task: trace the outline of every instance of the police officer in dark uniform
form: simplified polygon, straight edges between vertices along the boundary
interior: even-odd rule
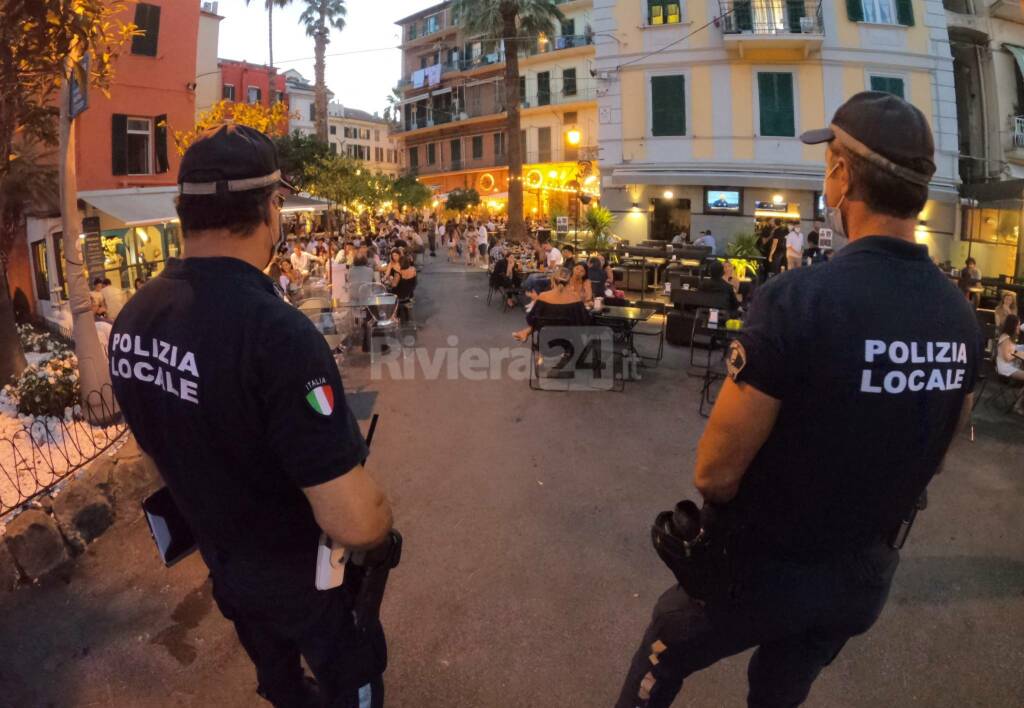
[[[898,561],[896,534],[938,469],[965,413],[969,413],[978,363],[978,331],[972,311],[957,289],[930,261],[926,247],[915,243],[914,232],[935,169],[932,132],[922,112],[895,96],[868,92],[855,95],[837,111],[830,127],[802,135],[805,144],[828,144],[824,192],[832,229],[844,229],[850,243],[830,262],[782,274],[758,290],[740,337],[729,352],[729,373],[698,448],[694,482],[708,504],[716,505],[732,562],[722,591],[698,601],[676,586],[661,596],[618,700],[619,708],[670,706],[687,675],[756,646],[748,669],[750,707],[798,706],[806,699],[813,681],[852,637],[869,630],[883,609]]]
[[[345,707],[381,705],[386,649],[380,624],[356,630],[347,589],[319,591],[314,586],[320,532],[351,549],[371,549],[385,540],[391,526],[390,505],[363,467],[368,450],[346,402],[337,366],[324,339],[306,317],[281,299],[264,272],[281,242],[280,214],[284,188],[273,143],[259,131],[239,126],[225,126],[202,133],[184,156],[180,167],[178,211],[183,232],[185,260],[174,259],[124,307],[113,329],[109,351],[114,391],[140,447],[153,458],[211,571],[214,597],[257,668],[258,692],[277,707],[326,705]],[[300,655],[314,672],[316,683],[303,675]]]

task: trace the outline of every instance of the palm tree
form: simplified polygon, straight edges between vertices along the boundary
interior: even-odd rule
[[[15,317],[7,275],[6,263],[25,216],[27,207],[43,207],[48,205],[50,211],[58,211],[59,207],[53,203],[57,191],[56,170],[52,163],[46,164],[45,156],[33,145],[25,144],[11,154],[4,169],[0,169],[0,264],[0,385],[8,383],[21,373],[26,363],[16,328]]]
[[[333,29],[340,31],[345,27],[346,8],[344,0],[306,0],[306,7],[299,20],[306,28],[307,35],[315,39],[315,114],[316,132],[319,139],[325,143],[328,141],[328,131],[327,120],[328,102],[325,75],[325,58],[326,48],[330,41],[330,34]]]
[[[387,122],[401,123],[401,113],[400,106],[402,98],[402,94],[400,88],[394,87],[388,95],[386,99],[388,104],[384,115]]]
[[[273,45],[273,10],[275,5],[280,8],[284,8],[292,2],[292,0],[264,0],[265,5],[268,15],[268,29],[269,55],[268,66],[274,66]],[[251,4],[252,0],[245,0],[247,6]]]
[[[556,5],[556,0],[453,0],[451,13],[459,18],[467,35],[504,42],[505,52],[504,86],[505,92],[507,157],[509,173],[508,206],[508,231],[511,238],[521,240],[525,238],[522,179],[523,148],[521,142],[519,49],[541,34],[554,35],[554,20],[560,21],[565,18]]]

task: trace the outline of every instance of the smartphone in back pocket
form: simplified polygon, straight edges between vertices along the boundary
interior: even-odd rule
[[[169,567],[191,554],[196,548],[196,539],[170,493],[168,487],[163,487],[142,502],[142,507],[159,554],[165,565]]]

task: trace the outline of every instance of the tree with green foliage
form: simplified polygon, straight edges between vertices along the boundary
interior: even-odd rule
[[[468,209],[479,205],[481,201],[479,193],[474,189],[456,189],[451,191],[448,195],[445,208],[451,211],[463,212]]]
[[[300,23],[305,26],[307,35],[314,38],[315,47],[315,120],[317,137],[324,142],[328,142],[328,108],[327,89],[325,77],[325,62],[326,48],[330,41],[331,30],[341,31],[344,27],[347,12],[344,0],[306,0],[306,6],[300,18]]]
[[[0,254],[5,264],[30,203],[46,203],[56,197],[52,166],[41,156],[60,142],[61,133],[58,116],[59,99],[67,93],[67,78],[74,75],[79,83],[106,92],[120,48],[137,31],[134,25],[123,21],[129,4],[121,0],[3,0],[0,24]],[[26,365],[15,326],[5,266],[0,277],[0,383],[6,383]],[[88,294],[81,267],[69,262],[66,279],[74,294]],[[99,345],[92,325],[90,342],[76,328],[76,349],[81,363],[84,346],[91,357]],[[80,229],[65,235],[65,242],[76,241]],[[83,376],[83,388],[92,384],[91,377]],[[78,220],[77,212],[67,218]],[[73,311],[81,302],[73,302]]]
[[[278,153],[279,162],[283,174],[292,184],[300,188],[305,189],[307,177],[306,173],[307,167],[313,166],[322,158],[326,158],[331,154],[328,145],[320,140],[315,136],[307,136],[296,130],[292,134],[280,137],[274,140]]]
[[[415,176],[405,175],[393,181],[391,188],[394,200],[399,207],[418,208],[424,207],[431,203],[434,193],[429,187],[419,182]]]
[[[505,94],[507,155],[509,172],[508,223],[508,235],[515,240],[524,240],[526,235],[523,207],[523,186],[522,179],[523,147],[521,143],[521,111],[519,51],[525,49],[541,35],[553,36],[555,32],[554,22],[565,19],[555,0],[452,0],[451,12],[459,17],[467,37],[476,37],[497,42],[504,42],[505,52],[504,85]]]

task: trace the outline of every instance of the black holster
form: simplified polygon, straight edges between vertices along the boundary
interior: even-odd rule
[[[664,511],[657,516],[651,532],[653,545],[659,556],[672,572],[687,595],[695,599],[705,601],[714,598],[724,598],[732,595],[736,582],[735,558],[731,547],[735,529],[729,521],[719,520],[714,526],[704,525],[695,540],[687,541],[674,534],[672,522],[672,511]]]
[[[352,553],[346,566],[343,585],[353,598],[353,618],[357,628],[364,629],[379,622],[380,611],[390,571],[399,565],[401,558],[403,539],[400,533],[391,529],[386,540],[376,547],[367,551]]]

